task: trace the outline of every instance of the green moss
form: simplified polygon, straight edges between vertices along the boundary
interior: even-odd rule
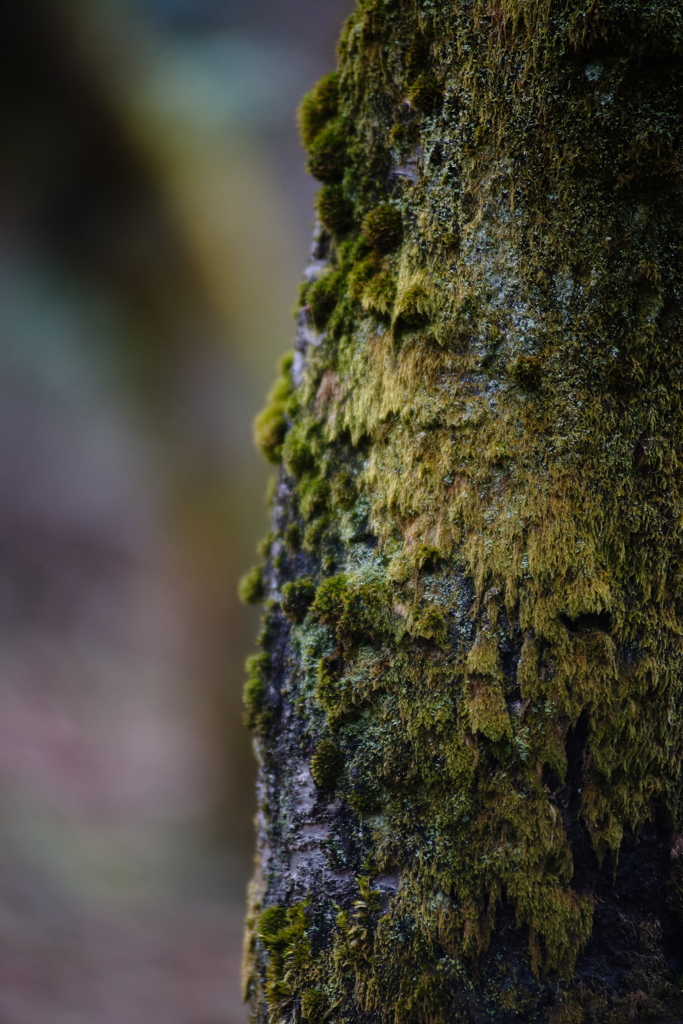
[[[394,308],[396,297],[396,280],[392,270],[388,268],[372,277],[362,293],[361,302],[364,310],[383,318],[390,316]]]
[[[314,177],[325,184],[336,184],[342,180],[347,159],[346,148],[346,138],[343,128],[338,122],[334,121],[329,124],[318,133],[308,148],[307,170]]]
[[[399,288],[393,311],[393,328],[398,331],[416,329],[424,327],[430,320],[435,308],[435,299],[433,291],[427,283],[423,275],[417,274],[406,280]]]
[[[340,678],[342,666],[339,658],[327,657],[320,660],[318,667],[316,695],[319,702],[326,712],[328,717],[328,723],[333,729],[338,723],[339,718],[350,707],[353,697],[353,690],[348,681]]]
[[[302,140],[305,147],[309,147],[313,141],[327,123],[337,116],[339,107],[339,78],[337,72],[333,72],[320,79],[312,90],[304,96],[298,111],[298,121]]]
[[[446,642],[448,634],[447,623],[442,608],[435,606],[428,606],[419,608],[416,614],[411,617],[410,630],[413,635],[442,644]]]
[[[327,481],[313,478],[307,481],[301,489],[300,500],[300,509],[304,519],[308,520],[324,512],[326,507],[330,489]]]
[[[328,525],[323,518],[318,518],[309,526],[305,530],[302,543],[303,550],[316,555],[320,552],[327,525]]]
[[[317,746],[311,762],[311,774],[316,784],[323,790],[333,790],[338,779],[344,767],[344,755],[341,749],[332,741],[324,739]]]
[[[281,452],[281,458],[287,470],[293,477],[300,478],[305,472],[315,468],[315,459],[310,440],[305,433],[296,430],[290,432],[285,439]]]
[[[313,607],[314,612],[323,623],[330,624],[334,623],[341,614],[348,595],[348,584],[347,579],[344,575],[340,574],[324,580],[316,592]]]
[[[418,76],[410,89],[409,98],[412,105],[428,114],[432,113],[441,105],[443,98],[443,92],[439,82],[432,73],[426,71]]]
[[[239,582],[238,589],[240,600],[244,603],[258,603],[262,601],[264,597],[263,574],[263,566],[255,566],[243,576]]]
[[[288,427],[286,412],[292,391],[291,368],[294,353],[287,353],[280,361],[280,373],[268,396],[266,407],[256,418],[254,426],[255,442],[269,462],[277,464],[282,460],[282,447]]]
[[[332,501],[336,507],[342,510],[348,510],[353,507],[358,495],[353,476],[347,471],[341,471],[334,479],[332,483]]]
[[[310,960],[310,945],[306,933],[306,901],[290,907],[272,906],[263,911],[256,926],[256,934],[267,955],[265,994],[269,1005],[272,1009],[269,1020],[272,1024],[276,1024],[283,1012],[293,1012],[299,995],[296,983],[297,975]]]
[[[268,719],[268,713],[264,706],[264,700],[267,682],[267,676],[270,660],[266,653],[248,656],[245,667],[247,675],[243,693],[243,702],[245,710],[245,723],[248,728],[255,729],[266,724]]]
[[[318,1024],[328,1018],[330,1011],[330,1007],[329,1000],[324,991],[320,989],[308,989],[303,992],[301,998],[301,1014],[302,1020],[311,1024]]]
[[[376,253],[372,253],[357,261],[348,274],[347,283],[347,290],[350,298],[356,301],[360,301],[367,286],[373,277],[381,271],[383,264]]]
[[[295,622],[302,622],[315,596],[315,584],[312,579],[303,577],[283,585],[281,602],[283,611],[288,618]]]
[[[363,234],[369,246],[380,254],[390,253],[400,245],[403,237],[403,224],[400,210],[388,203],[384,203],[377,206],[369,212],[363,220],[362,229]]]
[[[320,330],[324,328],[340,298],[343,285],[343,277],[339,272],[327,271],[320,276],[307,291],[307,301],[310,307],[316,327]]]
[[[324,226],[337,235],[341,236],[348,232],[353,226],[353,206],[346,196],[342,186],[338,185],[325,185],[319,192],[316,198],[316,206],[320,220]]]

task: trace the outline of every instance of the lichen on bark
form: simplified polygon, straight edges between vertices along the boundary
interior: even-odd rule
[[[343,29],[338,68],[304,99],[300,121],[310,169],[322,182],[317,233],[297,316],[297,341],[256,429],[265,454],[279,465],[264,569],[244,590],[266,599],[261,654],[251,660],[245,700],[260,757],[259,850],[246,945],[245,984],[256,1021],[404,1022],[678,1020],[683,1013],[682,907],[683,403],[683,5],[660,2],[578,0],[364,0]]]

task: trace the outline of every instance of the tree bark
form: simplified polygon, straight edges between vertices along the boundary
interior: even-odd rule
[[[683,175],[683,6],[656,0],[362,0],[343,31],[338,69],[305,98],[299,116],[310,169],[321,181],[319,227],[299,306],[297,341],[256,427],[259,441],[278,469],[264,566],[246,580],[245,595],[266,600],[261,654],[251,659],[245,699],[260,761],[257,873],[253,885],[244,974],[255,1021],[414,1022],[679,1020],[683,1014],[682,674],[683,670]]]

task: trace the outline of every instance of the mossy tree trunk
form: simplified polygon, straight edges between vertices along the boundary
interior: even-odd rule
[[[683,4],[652,0],[362,0],[341,35],[339,68],[303,100],[301,126],[311,171],[324,183],[317,204],[321,223],[301,296],[297,341],[256,427],[262,447],[278,467],[264,567],[246,581],[247,596],[266,599],[261,654],[251,659],[245,700],[261,760],[258,863],[247,939],[246,982],[255,1020],[320,1022],[585,1021],[679,1020],[683,1014],[683,840],[681,767],[683,750]]]

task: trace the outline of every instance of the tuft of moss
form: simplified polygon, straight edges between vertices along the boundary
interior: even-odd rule
[[[314,599],[316,590],[314,581],[308,577],[303,577],[285,584],[282,588],[282,594],[281,603],[284,614],[292,621],[298,623],[302,622]]]
[[[327,123],[337,116],[339,108],[339,77],[337,72],[332,72],[319,80],[313,88],[303,98],[298,111],[297,119],[303,144],[307,149],[316,137]]]
[[[325,992],[318,988],[312,988],[304,991],[301,996],[301,1017],[304,1022],[309,1022],[309,1024],[319,1024],[328,1018],[330,1010],[330,1004],[329,999]]]
[[[381,271],[384,262],[373,252],[356,262],[348,274],[346,286],[349,298],[356,302],[361,300],[365,290],[373,277]]]
[[[387,617],[386,595],[380,582],[373,580],[351,586],[345,574],[339,574],[323,580],[316,592],[312,610],[319,621],[330,626],[338,642],[344,647],[349,648],[361,638],[372,641],[391,633]]]
[[[316,179],[326,184],[336,184],[342,180],[346,163],[346,137],[341,125],[334,120],[319,132],[308,148],[307,170]]]
[[[403,236],[403,224],[400,210],[388,203],[382,203],[367,213],[363,221],[362,232],[369,246],[379,254],[386,254],[395,250],[401,243]]]
[[[339,184],[323,185],[316,198],[316,206],[321,223],[336,235],[341,236],[348,232],[353,227],[353,206],[346,196],[343,187]]]
[[[285,929],[287,922],[287,909],[278,905],[273,905],[264,910],[259,919],[257,929],[257,933],[260,939],[268,946],[275,944],[280,940],[281,933]]]
[[[276,904],[265,909],[256,922],[255,934],[267,954],[267,960],[265,994],[270,1006],[276,1006],[289,1017],[293,1017],[299,993],[295,976],[310,964],[310,945],[306,932],[307,922],[306,913],[307,901],[286,908]]]
[[[434,304],[433,297],[423,281],[418,279],[410,283],[397,294],[396,302],[394,308],[392,325],[396,334],[406,330],[419,329],[430,321]]]
[[[253,566],[240,580],[238,586],[238,593],[241,601],[246,604],[256,604],[262,601],[264,596],[263,566]]]
[[[409,100],[413,106],[427,114],[433,114],[443,101],[443,91],[437,79],[428,70],[420,74],[411,87],[409,93]]]
[[[313,606],[313,610],[322,623],[331,624],[341,615],[348,596],[348,584],[346,576],[341,573],[324,580],[317,589]]]
[[[287,471],[297,479],[316,465],[310,441],[299,433],[291,430],[287,436],[282,448],[282,460]]]
[[[309,520],[321,514],[325,511],[330,490],[328,482],[324,479],[317,478],[307,480],[301,490],[300,501],[300,508],[302,516],[305,520]]]
[[[332,741],[324,739],[317,746],[310,765],[311,774],[315,782],[321,789],[329,791],[334,789],[338,779],[344,769],[344,755],[342,750]]]
[[[267,712],[264,706],[264,700],[266,689],[266,678],[269,667],[270,660],[267,654],[262,653],[249,656],[246,660],[245,666],[247,677],[243,692],[243,701],[245,712],[244,717],[245,725],[251,729],[255,729],[266,724],[267,720]]]
[[[368,312],[375,314],[378,318],[383,319],[390,317],[395,304],[397,289],[395,276],[390,269],[386,269],[371,278],[362,294],[361,303],[364,309]]]
[[[410,632],[414,635],[441,645],[446,643],[448,635],[447,623],[442,609],[435,606],[427,606],[419,609],[415,615],[411,616],[410,625]]]
[[[334,505],[343,510],[348,510],[352,508],[357,498],[358,493],[353,476],[347,471],[343,471],[336,475],[332,483],[331,492]]]
[[[254,421],[254,434],[255,442],[270,463],[279,464],[282,459],[282,447],[288,427],[286,412],[293,389],[291,370],[293,359],[293,351],[282,357],[279,364],[279,375],[269,393],[265,407]]]
[[[343,282],[343,275],[337,271],[327,271],[320,276],[310,287],[307,292],[307,298],[316,328],[321,331],[326,325],[340,298]]]

